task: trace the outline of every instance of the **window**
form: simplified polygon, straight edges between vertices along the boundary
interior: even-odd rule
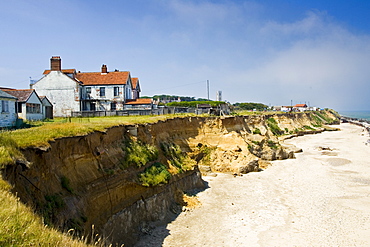
[[[22,103],[20,102],[18,102],[17,111],[18,113],[22,113]]]
[[[9,101],[2,100],[1,102],[2,104],[2,112],[5,112],[3,113],[8,112],[9,112]]]
[[[105,87],[100,87],[100,95],[101,97],[105,97]]]
[[[119,96],[119,87],[114,87],[114,96]]]
[[[91,93],[91,87],[86,87],[86,93],[89,94]]]
[[[115,111],[117,109],[116,104],[117,103],[112,102],[111,105],[111,111]]]
[[[26,103],[26,113],[41,113],[41,109],[40,104]]]

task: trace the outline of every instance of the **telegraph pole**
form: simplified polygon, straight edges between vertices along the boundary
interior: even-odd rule
[[[207,80],[207,90],[208,100],[210,100],[209,93],[209,80]]]

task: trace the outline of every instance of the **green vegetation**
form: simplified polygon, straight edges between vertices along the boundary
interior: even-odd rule
[[[216,107],[220,105],[221,104],[225,104],[225,102],[221,101],[183,101],[179,102],[171,102],[166,104],[167,106],[184,107],[197,107],[198,104],[208,104],[212,106],[212,107]]]
[[[140,98],[153,98],[154,100],[167,101],[177,101],[179,98],[182,101],[206,101],[209,99],[199,98],[192,97],[186,96],[168,95],[155,95],[152,97],[150,97],[144,96]]]
[[[278,143],[273,142],[275,141],[269,140],[268,139],[267,144],[271,149],[277,149],[278,147]]]
[[[161,115],[159,116],[124,116],[106,117],[84,118],[57,118],[52,121],[44,122],[33,122],[38,127],[34,127],[26,129],[22,129],[11,131],[5,131],[0,133],[0,138],[5,138],[12,139],[15,143],[17,147],[22,148],[30,146],[49,146],[48,142],[57,138],[84,135],[97,131],[104,131],[109,128],[115,126],[129,124],[151,123],[166,119],[173,118],[175,115]],[[181,117],[192,116],[191,114],[181,116]],[[180,117],[177,114],[176,117]]]
[[[190,170],[194,167],[195,163],[195,161],[191,159],[188,155],[183,153],[181,149],[178,145],[171,143],[161,143],[161,149],[163,153],[163,154],[170,163],[173,166],[177,169],[176,173],[181,173],[185,171]]]
[[[52,228],[44,225],[42,219],[34,213],[32,209],[26,206],[22,203],[13,194],[9,192],[10,188],[9,184],[0,179],[0,246],[40,246],[44,247],[51,246],[65,246],[78,247],[87,246],[86,244],[80,241],[74,240],[69,236],[63,234]],[[54,200],[56,204],[59,204],[58,200]]]
[[[70,180],[67,177],[63,176],[61,178],[61,184],[62,188],[66,189],[68,192],[73,193],[73,190],[70,184]]]
[[[12,138],[10,135],[5,135],[7,136],[0,135],[0,144],[1,142],[0,151],[0,169],[4,169],[6,165],[14,164],[16,160],[22,158],[23,156],[19,150],[18,149],[17,144]]]
[[[42,206],[40,210],[41,214],[43,215],[44,223],[47,225],[52,225],[52,222],[55,222],[56,218],[55,218],[57,213],[59,209],[63,208],[65,205],[63,200],[59,194],[55,194],[51,195],[47,195],[45,196],[45,200],[46,202]]]
[[[285,133],[284,132],[284,131],[280,129],[276,121],[273,117],[271,117],[267,119],[267,124],[271,131],[274,135],[279,136]]]
[[[157,160],[158,156],[158,150],[155,146],[147,144],[145,144],[139,141],[134,141],[131,139],[127,140],[123,148],[125,152],[125,162],[127,166],[128,166],[132,165],[137,167],[141,167],[145,165],[149,162]]]
[[[148,187],[167,183],[171,177],[171,173],[167,170],[166,166],[158,162],[157,162],[145,169],[144,173],[139,174],[139,180],[143,186],[147,186]]]
[[[232,105],[234,106],[236,111],[239,110],[245,110],[254,111],[252,110],[260,111],[264,111],[268,109],[268,106],[264,104],[260,103],[253,103],[249,102],[251,103],[236,103]]]
[[[317,111],[313,112],[313,113],[323,120],[328,124],[332,124],[334,121],[334,120],[327,116],[326,112],[324,111]]]
[[[257,128],[253,130],[253,134],[257,134],[261,135],[261,132],[259,128]]]
[[[198,153],[200,154],[199,158],[200,158],[198,165],[203,165],[210,166],[211,164],[211,156],[213,151],[216,150],[216,147],[210,147],[206,145],[200,144],[199,143],[197,147],[198,149]]]

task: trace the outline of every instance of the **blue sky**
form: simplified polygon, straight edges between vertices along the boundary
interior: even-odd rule
[[[338,110],[370,110],[370,1],[318,0],[263,0],[259,1],[203,0],[138,0],[132,1],[120,0],[106,1],[84,0],[19,0],[17,1],[0,1],[0,28],[1,32],[0,47],[0,87],[29,88],[29,77],[35,80],[41,78],[43,70],[49,68],[50,56],[61,55],[63,69],[73,68],[85,72],[99,71],[102,64],[107,64],[109,70],[129,70],[133,77],[139,77],[142,88],[142,95],[167,94],[207,98],[206,80],[210,81],[210,98],[215,99],[216,91],[222,91],[224,100],[232,102],[258,102],[270,105],[289,105],[291,101],[295,103],[308,103],[313,106],[328,107]]]

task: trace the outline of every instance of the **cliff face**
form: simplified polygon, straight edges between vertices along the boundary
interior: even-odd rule
[[[177,118],[150,124],[113,127],[104,132],[97,132],[84,136],[56,139],[46,148],[28,148],[22,151],[28,163],[20,163],[15,166],[8,166],[2,176],[14,185],[14,190],[23,202],[30,204],[43,216],[46,223],[51,223],[64,229],[74,229],[81,234],[88,234],[94,225],[94,232],[104,236],[108,242],[132,245],[138,238],[147,222],[165,219],[167,213],[176,207],[175,193],[179,190],[184,191],[204,187],[198,165],[205,172],[223,172],[244,173],[258,170],[269,160],[290,158],[294,157],[294,149],[281,145],[282,134],[293,135],[323,131],[322,124],[338,121],[336,116],[326,111],[323,116],[310,113],[216,118]],[[155,162],[160,162],[173,171],[168,183],[154,186],[143,186],[138,176]],[[129,165],[127,157],[131,154],[128,148],[134,142],[156,148],[159,154],[156,158],[141,165]],[[175,168],[180,161],[196,164],[192,169]]]

